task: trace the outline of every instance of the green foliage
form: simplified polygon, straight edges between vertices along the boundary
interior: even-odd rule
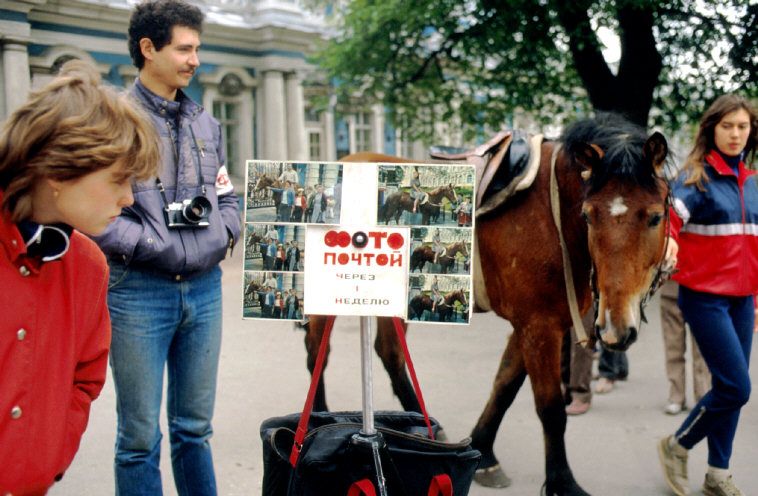
[[[754,77],[758,55],[755,27],[757,6],[746,6],[744,0],[711,0],[705,7],[700,0],[618,0],[614,1],[512,0],[413,0],[353,0],[340,10],[340,32],[315,59],[337,85],[340,101],[384,101],[394,123],[410,133],[411,138],[430,138],[435,132],[435,123],[447,123],[470,139],[488,129],[501,129],[516,112],[526,112],[542,123],[561,123],[593,109],[622,111],[641,123],[675,129],[697,116],[718,93],[737,90],[754,97],[758,96]],[[617,75],[601,57],[601,43],[595,33],[601,25],[621,33],[621,58]]]

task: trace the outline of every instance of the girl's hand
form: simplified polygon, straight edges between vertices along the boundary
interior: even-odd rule
[[[664,270],[673,270],[677,263],[678,247],[677,243],[672,237],[668,237],[667,242],[666,251],[664,255]]]

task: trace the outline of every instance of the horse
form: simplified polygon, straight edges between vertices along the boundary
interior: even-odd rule
[[[457,241],[446,246],[444,255],[439,256],[437,261],[441,267],[441,273],[446,275],[452,267],[458,253],[462,253],[464,257],[470,256],[464,241]],[[410,262],[410,273],[417,269],[422,273],[424,265],[428,262],[434,262],[435,254],[431,246],[425,245],[421,245],[414,249],[411,255]]]
[[[259,245],[262,239],[262,235],[253,231],[247,238],[245,248],[245,258],[253,258],[253,252],[261,250],[260,249]]]
[[[500,361],[489,398],[471,433],[472,446],[484,455],[474,481],[488,487],[505,487],[510,483],[494,452],[494,440],[502,420],[528,375],[532,388],[536,410],[542,424],[545,450],[544,494],[551,496],[588,496],[575,479],[569,466],[564,437],[567,419],[560,377],[560,355],[563,338],[572,325],[572,313],[583,315],[594,301],[597,309],[593,337],[609,350],[625,350],[635,341],[642,318],[642,307],[654,291],[662,273],[669,208],[667,184],[662,174],[668,152],[667,140],[658,131],[649,136],[641,128],[613,115],[602,115],[597,118],[580,121],[570,126],[559,140],[542,142],[539,170],[532,186],[511,198],[508,203],[477,219],[475,231],[490,311],[509,321],[513,328]],[[410,383],[390,318],[378,318],[375,348],[391,378],[392,387],[405,410],[420,411]],[[305,337],[311,373],[326,317],[312,316]],[[406,159],[360,152],[342,160],[358,162],[402,162]],[[317,397],[317,409],[327,408],[322,378]],[[551,208],[552,195],[560,206],[556,223]],[[564,257],[573,275],[570,279],[564,269]],[[573,292],[567,292],[566,280],[573,281]],[[555,185],[551,194],[551,175]]]
[[[457,203],[457,195],[452,184],[449,184],[438,187],[427,193],[428,197],[426,202],[419,203],[418,208],[422,215],[422,225],[430,225],[430,218],[438,218],[442,199],[445,198],[451,203]],[[399,224],[399,219],[403,211],[413,212],[414,201],[411,197],[409,192],[405,191],[399,191],[389,195],[379,210],[379,220],[384,222],[388,225],[390,220],[394,218],[396,224]]]
[[[266,173],[263,173],[257,180],[253,189],[253,193],[266,190],[268,187],[280,189],[284,189],[284,183],[277,178]],[[282,192],[280,191],[275,191],[271,190],[271,196],[277,206],[280,204]],[[294,191],[296,191],[301,187],[297,184],[293,184]]]
[[[439,316],[439,321],[450,321],[454,310],[454,303],[457,302],[467,305],[467,300],[464,292],[461,288],[450,292],[443,296],[444,301],[437,305],[435,309]],[[424,310],[432,312],[433,303],[431,295],[419,294],[411,298],[409,305],[409,317],[418,317],[418,320],[421,320]]]

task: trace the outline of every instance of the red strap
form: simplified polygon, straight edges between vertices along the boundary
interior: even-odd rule
[[[401,321],[399,317],[393,317],[392,319],[398,339],[402,347],[403,352],[414,388],[429,434],[429,439],[434,440],[435,439],[430,420],[426,409],[421,390],[410,355]]]
[[[309,420],[312,411],[314,399],[317,387],[322,374],[323,366],[326,356],[330,336],[336,316],[327,316],[327,318],[316,361],[309,390],[298,425],[293,446],[291,452],[289,461],[293,467],[296,465],[302,446],[303,441],[306,434]]]
[[[353,483],[348,491],[347,496],[358,496],[364,494],[367,496],[376,496],[376,492],[373,483],[368,479],[363,479]]]
[[[450,478],[447,474],[441,474],[433,477],[429,487],[428,496],[453,496],[453,489],[452,482]]]

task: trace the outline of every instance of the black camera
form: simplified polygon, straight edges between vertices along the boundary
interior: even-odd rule
[[[203,196],[196,196],[194,198],[168,204],[165,210],[168,228],[186,228],[205,227],[209,226],[209,217],[212,210],[212,206],[209,200]]]

